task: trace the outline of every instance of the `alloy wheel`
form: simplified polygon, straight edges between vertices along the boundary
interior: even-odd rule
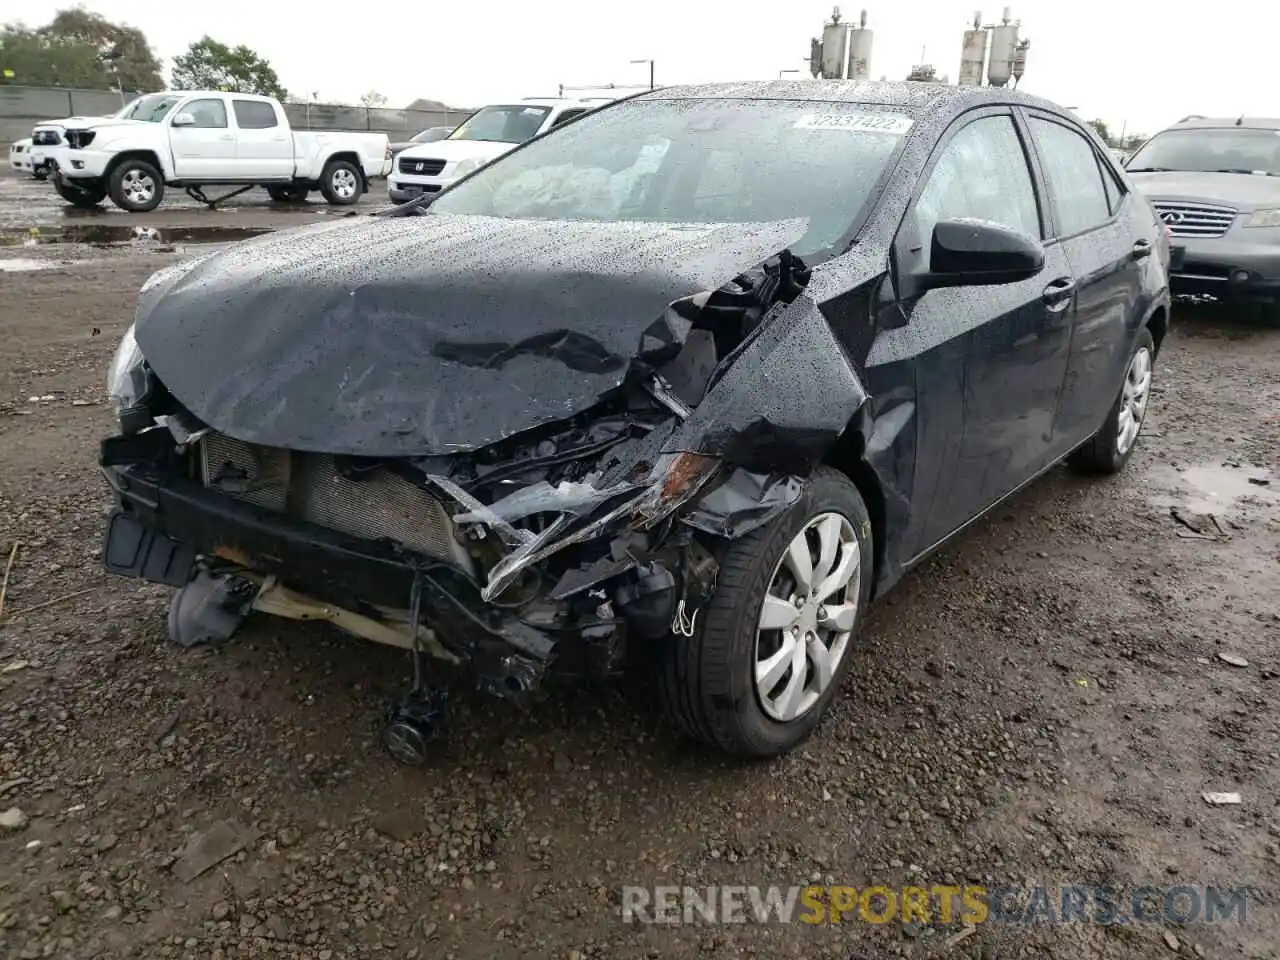
[[[860,545],[851,521],[839,513],[827,512],[814,517],[796,534],[776,566],[758,618],[754,679],[759,704],[766,715],[778,722],[793,722],[812,710],[831,683],[845,655],[856,619],[861,578]]]
[[[1138,349],[1131,360],[1123,385],[1117,428],[1116,449],[1121,456],[1127,454],[1135,442],[1142,426],[1147,408],[1152,378],[1152,354],[1146,346]]]

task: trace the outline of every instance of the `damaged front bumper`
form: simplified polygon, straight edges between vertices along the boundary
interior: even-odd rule
[[[208,486],[196,462],[199,439],[158,426],[138,434],[111,438],[103,442],[101,464],[115,497],[102,558],[108,572],[181,588],[202,576],[228,576],[248,586],[240,614],[252,609],[300,620],[323,620],[369,640],[414,649],[473,670],[490,689],[505,696],[532,693],[554,660],[558,673],[604,676],[619,672],[628,656],[628,641],[654,641],[670,630],[691,634],[697,608],[709,598],[716,578],[713,538],[742,534],[725,514],[751,526],[787,508],[801,489],[796,478],[769,479],[735,470],[721,472],[718,459],[684,454],[661,456],[645,475],[596,488],[586,483],[532,485],[485,506],[443,475],[422,474],[422,483],[448,510],[453,547],[424,553],[385,537],[376,540],[324,526]],[[484,572],[464,561],[478,539],[501,557]],[[531,514],[557,516],[536,533],[521,522]],[[417,635],[410,628],[415,607],[421,627]]]

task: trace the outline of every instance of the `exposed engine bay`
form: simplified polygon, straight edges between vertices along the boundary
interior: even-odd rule
[[[664,322],[680,339],[646,352],[619,387],[588,410],[473,451],[421,457],[363,457],[280,449],[231,437],[202,423],[148,370],[148,387],[128,414],[134,430],[104,443],[102,461],[124,507],[115,522],[133,533],[113,538],[107,567],[184,587],[170,611],[170,633],[181,644],[226,640],[251,609],[306,620],[326,620],[354,634],[474,669],[485,687],[503,696],[531,695],[553,660],[563,674],[606,676],[622,668],[630,645],[695,630],[699,610],[716,587],[716,541],[765,523],[799,497],[802,481],[786,471],[754,471],[713,450],[686,449],[679,432],[752,341],[802,293],[810,271],[786,251],[716,290],[672,302]],[[284,554],[226,525],[204,523],[192,537],[181,522],[155,522],[160,493],[140,509],[128,493],[148,478],[163,486],[170,472],[250,511],[256,525],[274,516],[377,546],[381,557],[399,565],[404,576],[361,583],[335,572],[317,577],[323,555],[297,567]]]

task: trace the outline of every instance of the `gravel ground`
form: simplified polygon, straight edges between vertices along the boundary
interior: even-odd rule
[[[258,202],[215,214],[177,202],[148,217],[65,217],[44,187],[0,177],[0,240],[22,244],[22,228],[38,226],[45,241],[83,220],[160,228],[161,236],[106,247],[66,242],[0,248],[0,568],[17,543],[0,629],[0,957],[612,958],[641,957],[1271,957],[1278,956],[1280,876],[1280,331],[1246,327],[1226,314],[1181,310],[1158,368],[1151,420],[1126,474],[1089,481],[1059,469],[970,529],[871,612],[842,700],[804,750],[770,765],[734,766],[676,738],[640,687],[560,691],[528,715],[488,698],[461,698],[435,764],[423,771],[395,766],[376,743],[381,709],[407,676],[404,656],[323,629],[260,618],[224,650],[179,651],[164,643],[167,591],[106,577],[98,565],[106,490],[95,465],[96,441],[110,430],[103,374],[143,278],[184,253],[178,228],[278,226],[332,214],[322,205],[284,214]],[[1186,925],[982,924],[974,931],[910,924],[632,926],[619,919],[622,885],[851,884],[1211,884],[1254,887],[1245,922]],[[239,852],[195,877],[192,845],[220,838]],[[1205,791],[1239,791],[1240,805],[1209,807]]]

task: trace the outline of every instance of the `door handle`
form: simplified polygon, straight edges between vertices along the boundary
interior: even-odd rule
[[[1132,254],[1133,259],[1138,260],[1142,259],[1150,255],[1152,251],[1152,245],[1149,240],[1141,239],[1133,243]]]
[[[219,137],[220,140],[229,141],[235,139],[231,135],[227,134]]]
[[[1049,309],[1055,311],[1064,309],[1069,303],[1076,289],[1076,282],[1071,277],[1060,277],[1049,283],[1042,292],[1042,299]]]

